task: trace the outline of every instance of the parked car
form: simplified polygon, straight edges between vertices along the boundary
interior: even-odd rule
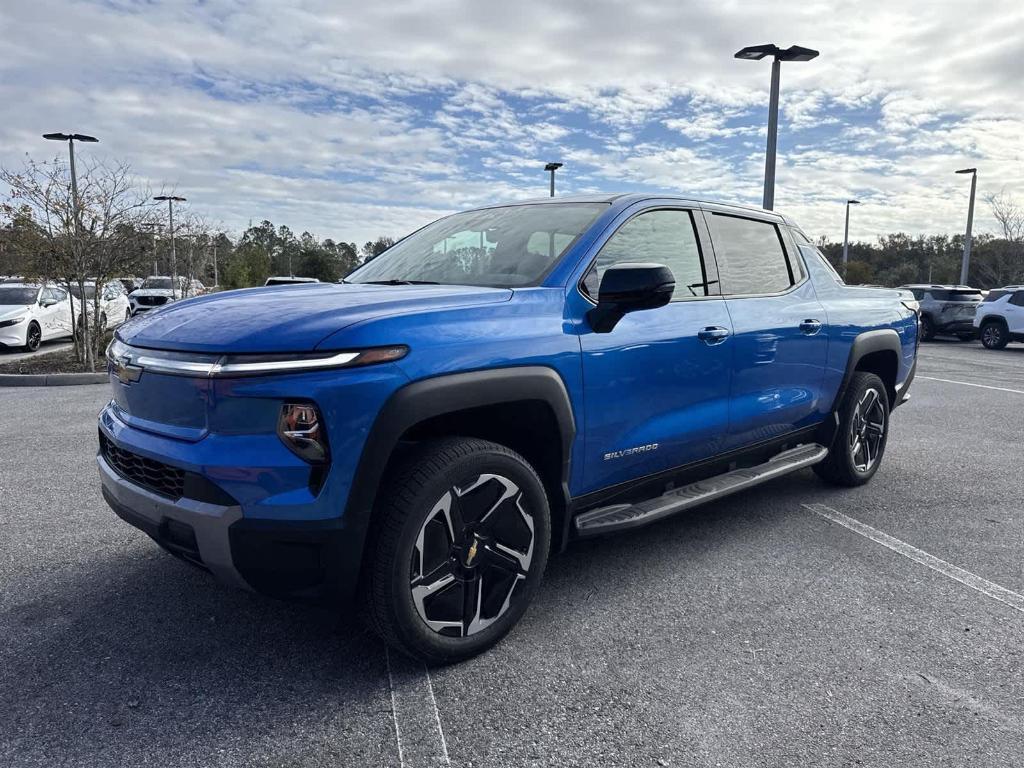
[[[117,279],[123,286],[127,294],[129,294],[140,288],[144,282],[142,278],[134,277],[121,277]]]
[[[973,322],[976,309],[981,304],[983,297],[981,291],[967,286],[930,284],[911,284],[900,287],[911,291],[920,304],[921,310],[921,341],[931,341],[936,334],[954,335],[965,341],[977,337]]]
[[[141,287],[128,295],[133,315],[160,307],[183,298],[188,298],[201,295],[205,290],[201,282],[195,279],[189,280],[182,276],[175,278],[164,276],[151,276],[146,278]]]
[[[906,400],[916,366],[918,303],[895,289],[848,287],[790,219],[771,212],[671,197],[633,194],[534,201],[455,214],[425,227],[351,273],[344,284],[322,283],[297,292],[266,288],[207,296],[173,306],[119,330],[107,353],[113,398],[100,414],[98,463],[104,496],[116,513],[180,557],[231,583],[274,596],[331,601],[360,594],[373,627],[394,647],[432,663],[466,658],[497,642],[523,615],[540,582],[549,554],[577,538],[624,532],[806,467],[838,486],[861,486],[876,474],[886,448],[891,410]]]
[[[266,286],[277,285],[301,284],[316,283],[321,282],[317,279],[308,277],[286,276],[271,276],[273,277],[268,277],[265,283]]]
[[[72,313],[80,310],[80,304],[71,298],[65,289],[57,286],[26,283],[0,283],[0,348],[20,348],[26,351],[37,351],[42,341],[72,336]]]
[[[121,281],[116,279],[105,283],[101,292],[99,305],[100,317],[100,326],[104,331],[117,326],[131,318],[132,312],[128,296]],[[93,310],[96,291],[96,281],[85,282],[85,305],[84,309],[91,321],[93,317]],[[71,285],[71,291],[74,296],[81,301],[82,297],[79,293],[77,285]],[[77,326],[82,327],[81,313],[77,320]]]
[[[1024,341],[1024,285],[1012,285],[990,291],[976,311],[973,323],[984,346],[989,349],[1002,349],[1011,341]]]

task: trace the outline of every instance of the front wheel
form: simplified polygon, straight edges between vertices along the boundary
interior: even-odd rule
[[[987,321],[982,326],[980,332],[980,336],[982,343],[986,348],[995,350],[1002,349],[1006,346],[1009,341],[1009,334],[1005,325],[998,321]]]
[[[38,350],[40,346],[42,338],[41,328],[37,322],[31,321],[26,330],[26,341],[23,349],[27,352],[34,352]]]
[[[881,379],[873,374],[860,371],[853,374],[839,409],[839,428],[827,458],[813,467],[815,472],[822,478],[834,484],[851,487],[865,484],[873,477],[881,462],[887,441],[890,408],[886,389]]]
[[[474,656],[498,642],[523,615],[542,578],[550,544],[550,510],[542,482],[526,459],[504,446],[473,438],[448,438],[423,444],[386,480],[367,548],[368,559],[363,597],[370,622],[384,641],[400,652],[433,664],[448,663]]]

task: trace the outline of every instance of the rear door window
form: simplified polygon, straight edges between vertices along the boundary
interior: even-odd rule
[[[997,290],[993,290],[984,298],[984,302],[993,302],[998,300],[1007,295],[1008,291]]]
[[[774,223],[713,212],[709,220],[723,294],[730,295],[773,294],[786,291],[796,283],[799,272],[795,272],[789,260],[778,228]]]
[[[1009,303],[1016,306],[1020,306],[1024,307],[1024,291],[1017,291],[1009,301]]]

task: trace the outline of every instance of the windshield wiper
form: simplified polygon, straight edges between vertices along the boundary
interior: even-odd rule
[[[411,280],[391,279],[386,280],[366,281],[366,284],[391,285],[439,285],[438,281]]]

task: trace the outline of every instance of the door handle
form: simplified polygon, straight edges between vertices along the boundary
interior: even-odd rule
[[[820,321],[812,319],[807,319],[802,322],[799,327],[802,332],[807,335],[815,335],[821,330],[822,324]]]
[[[709,346],[714,346],[722,343],[729,337],[730,331],[724,327],[716,326],[709,326],[699,331],[697,335],[699,339]]]

